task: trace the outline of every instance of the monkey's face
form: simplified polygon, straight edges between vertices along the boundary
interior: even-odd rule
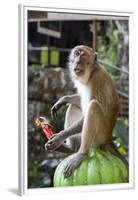
[[[96,58],[96,52],[91,48],[87,46],[81,45],[79,46],[77,46],[74,48],[72,50],[69,57],[69,66],[72,77],[78,80],[82,83],[86,84],[88,81],[93,70],[94,66],[95,56]]]

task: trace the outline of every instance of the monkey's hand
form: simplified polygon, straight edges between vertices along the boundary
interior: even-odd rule
[[[48,141],[45,145],[45,149],[48,150],[55,150],[63,143],[64,139],[61,131],[60,133],[56,134],[53,135]]]
[[[66,178],[70,176],[71,176],[74,171],[81,163],[87,155],[87,154],[82,153],[78,152],[77,153],[72,155],[72,157],[67,164],[64,169],[64,177]]]
[[[55,103],[51,109],[51,113],[52,117],[56,117],[57,116],[57,112],[65,103],[65,97],[60,98],[56,103]]]

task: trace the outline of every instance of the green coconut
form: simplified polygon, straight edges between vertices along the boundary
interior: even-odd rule
[[[85,185],[106,184],[119,183],[123,183],[128,182],[128,171],[126,166],[123,161],[114,155],[109,152],[101,150],[97,148],[91,148],[89,151],[87,158],[83,160],[79,167],[75,169],[75,170],[71,176],[67,178],[64,178],[64,176],[63,171],[66,165],[72,157],[73,155],[70,156],[66,158],[60,163],[56,169],[54,176],[54,187],[76,186]]]

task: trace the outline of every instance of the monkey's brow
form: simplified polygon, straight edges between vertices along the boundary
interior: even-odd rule
[[[85,54],[86,56],[86,53],[83,49],[80,53],[80,55],[84,56]]]
[[[74,52],[74,54],[84,56],[88,53],[87,52],[81,49],[76,49]]]

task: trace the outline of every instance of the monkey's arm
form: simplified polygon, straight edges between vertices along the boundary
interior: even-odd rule
[[[48,150],[54,150],[61,146],[61,145],[67,138],[68,137],[70,136],[78,133],[81,132],[83,123],[83,118],[81,118],[81,119],[68,128],[58,133],[53,135],[53,137],[51,137],[49,141],[45,144],[45,148]]]
[[[68,103],[73,104],[79,107],[80,107],[80,96],[77,94],[73,94],[75,95],[69,95],[61,97],[53,106],[51,109],[51,114],[52,116],[56,116],[57,111],[64,105]]]

